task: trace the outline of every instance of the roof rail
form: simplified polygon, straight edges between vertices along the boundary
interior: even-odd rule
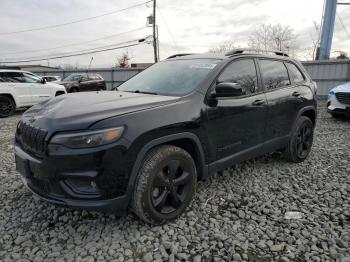
[[[194,53],[178,53],[180,54],[175,54],[168,57],[165,59],[169,59],[177,57],[185,56],[190,55],[194,55]]]
[[[289,56],[286,52],[277,50],[267,50],[255,49],[243,48],[241,49],[234,49],[230,51],[225,54],[226,56],[230,56],[235,55],[247,53],[261,53],[266,54],[271,53],[280,56],[290,57]]]

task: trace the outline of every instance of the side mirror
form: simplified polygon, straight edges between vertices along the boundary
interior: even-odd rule
[[[46,79],[44,78],[42,78],[41,81],[42,84],[45,84],[46,83]]]
[[[215,88],[215,93],[211,95],[214,96],[215,98],[224,97],[231,97],[244,95],[246,94],[240,84],[236,83],[227,82],[224,82],[217,84]]]

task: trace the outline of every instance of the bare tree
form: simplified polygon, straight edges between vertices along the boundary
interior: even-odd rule
[[[233,41],[226,41],[219,45],[220,46],[210,48],[207,52],[210,53],[225,53],[236,48],[236,47]]]
[[[121,56],[117,58],[118,62],[118,65],[117,63],[116,67],[125,68],[129,67],[129,62],[131,59],[131,58],[128,53],[129,52],[124,52]]]
[[[314,31],[312,35],[311,33],[311,38],[313,45],[312,54],[312,58],[315,59],[316,59],[317,53],[317,49],[319,48],[320,42],[320,36],[321,32],[320,31],[320,25],[314,21]]]
[[[296,47],[296,39],[297,37],[289,26],[284,26],[280,24],[273,25],[269,24],[262,24],[255,30],[249,38],[248,44],[251,48],[265,50],[273,49],[283,51],[293,51]]]

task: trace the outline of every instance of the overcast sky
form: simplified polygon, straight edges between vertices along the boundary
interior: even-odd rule
[[[218,0],[214,1],[204,0],[157,0],[159,10],[157,20],[159,26],[160,44],[160,54],[162,59],[174,53],[181,52],[203,52],[226,41],[233,41],[237,46],[246,47],[249,36],[254,29],[261,24],[274,24],[279,23],[290,26],[298,37],[298,46],[302,49],[307,49],[312,47],[311,35],[315,35],[313,21],[320,23],[323,5],[323,0]],[[51,29],[18,34],[0,35],[0,60],[7,58],[21,58],[53,55],[119,43],[144,37],[152,33],[151,28],[141,28],[146,26],[146,17],[152,13],[151,4],[145,4],[126,11],[88,21]],[[143,0],[0,0],[0,34],[10,32],[58,24],[81,19],[125,8],[143,2]],[[94,57],[92,66],[104,67],[115,65],[117,58],[126,48],[103,53],[56,60],[44,61],[35,63],[55,65],[71,64],[84,66],[88,65],[92,56]],[[127,48],[128,52],[132,57],[132,62],[151,62],[153,58],[152,44],[143,44],[138,46]],[[335,28],[332,50],[343,50],[350,53],[350,40],[337,18]],[[350,6],[340,5],[338,9],[338,13],[348,31],[350,31]],[[126,34],[116,35],[133,29],[140,29]],[[168,33],[167,24],[173,37]],[[98,41],[90,41],[100,38],[105,38]]]

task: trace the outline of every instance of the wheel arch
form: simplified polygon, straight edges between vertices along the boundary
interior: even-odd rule
[[[66,92],[62,90],[56,90],[55,95],[56,96],[62,95],[66,94]]]
[[[312,122],[315,127],[316,122],[317,114],[316,108],[313,106],[309,106],[307,107],[306,107],[300,110],[299,115],[298,113],[298,117],[297,119],[301,116],[305,116],[309,118]]]
[[[150,150],[158,146],[165,145],[172,145],[177,146],[185,150],[191,155],[195,162],[198,174],[198,179],[203,179],[207,178],[208,174],[208,167],[205,163],[205,157],[203,149],[201,143],[199,139],[195,134],[188,132],[173,134],[162,137],[152,140],[143,146],[137,155],[135,162],[132,168],[128,183],[127,192],[128,197],[130,197],[134,188],[134,187],[139,170],[145,157]]]
[[[0,93],[0,96],[4,96],[8,97],[14,101],[16,108],[17,108],[19,104],[18,105],[18,101],[14,98],[16,97],[14,96],[10,93]]]

